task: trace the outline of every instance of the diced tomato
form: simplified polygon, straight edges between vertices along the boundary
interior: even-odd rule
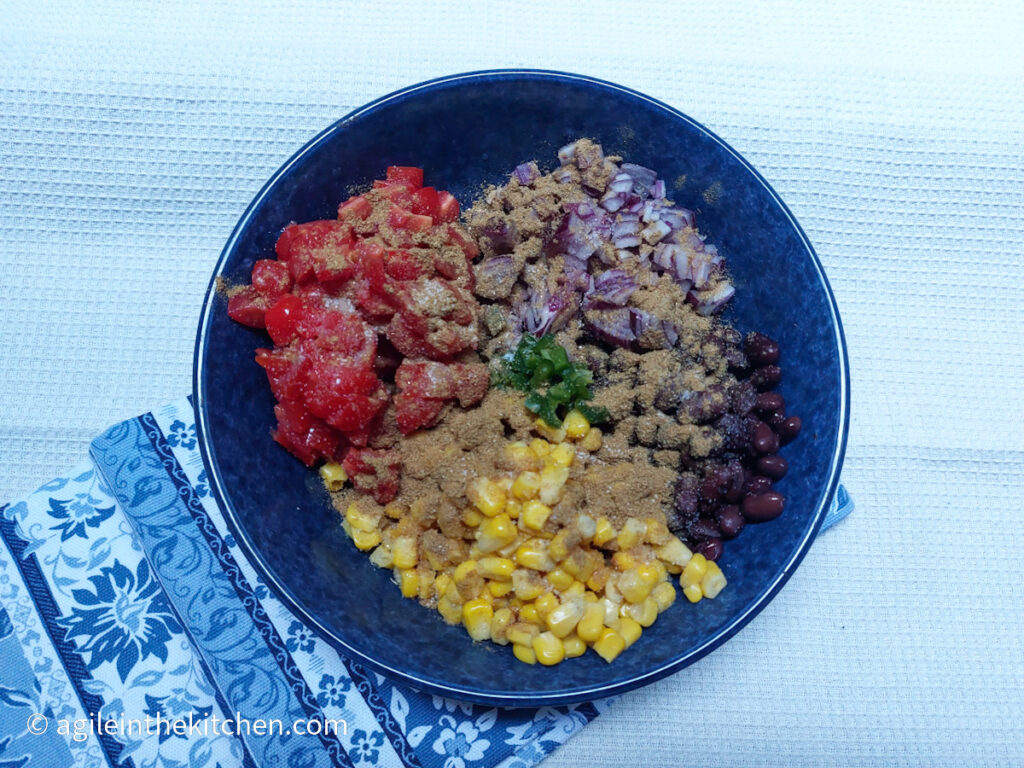
[[[284,294],[265,312],[265,325],[269,335],[276,345],[283,346],[288,344],[297,337],[299,320],[303,305],[303,299],[293,294]]]
[[[252,271],[252,286],[262,295],[272,300],[276,299],[289,291],[292,285],[292,280],[287,263],[271,259],[263,259],[255,262]]]
[[[272,393],[280,401],[301,401],[307,385],[307,376],[311,365],[309,357],[296,347],[264,349],[256,349],[256,362],[265,369]]]
[[[460,225],[454,224],[450,224],[448,228],[448,242],[462,249],[467,259],[471,261],[479,255],[479,250],[476,244]]]
[[[452,366],[455,383],[456,393],[460,406],[468,407],[482,400],[490,387],[490,374],[486,364],[456,364]]]
[[[413,213],[423,215],[429,216],[435,219],[438,217],[439,207],[439,195],[436,189],[432,187],[423,187],[412,194],[412,201],[409,208]]]
[[[269,301],[250,286],[242,286],[229,297],[227,311],[229,316],[235,321],[247,326],[261,329],[265,327],[265,314]]]
[[[445,400],[419,397],[400,393],[395,396],[396,417],[399,429],[402,433],[407,435],[417,430],[429,427],[435,424],[445,405]]]
[[[443,363],[432,361],[416,361],[404,359],[395,374],[395,383],[403,394],[412,397],[442,399],[450,399],[455,397],[455,383],[452,367]]]
[[[360,310],[376,322],[385,321],[393,316],[395,308],[392,302],[388,299],[387,286],[382,290],[374,290],[371,286],[369,281],[364,279],[360,283],[354,293],[354,300]]]
[[[372,205],[363,195],[356,195],[339,205],[338,212],[338,219],[350,221],[354,220],[364,220],[372,214]]]
[[[387,250],[385,267],[387,274],[394,279],[402,281],[413,280],[419,277],[428,276],[431,270],[423,261],[415,256],[406,249]]]
[[[335,430],[312,414],[299,402],[284,401],[277,404],[274,409],[278,424],[273,433],[274,439],[309,467],[321,459],[333,460],[339,457],[342,446],[342,438]]]
[[[407,184],[413,192],[423,186],[423,170],[417,167],[403,166],[388,166],[386,169],[386,181],[395,181]]]
[[[385,504],[393,499],[398,490],[400,458],[397,451],[363,448],[351,448],[346,455],[343,465],[355,488],[365,493],[371,494],[378,503]]]
[[[454,222],[459,218],[460,210],[460,205],[453,195],[446,191],[440,191],[438,194],[438,212],[436,218],[439,222]]]
[[[376,332],[357,314],[324,307],[312,310],[307,306],[298,327],[300,335],[313,341],[314,346],[324,356],[336,361],[369,368],[376,355]]]
[[[324,220],[301,224],[294,224],[287,227],[277,241],[276,249],[279,259],[287,261],[293,279],[298,283],[303,283],[315,278],[318,267],[328,267],[334,270],[344,270],[347,265],[346,255],[354,241],[354,233],[350,225],[336,220]],[[331,279],[335,279],[336,275],[330,274]]]
[[[433,226],[433,219],[429,216],[415,214],[396,205],[392,205],[389,211],[388,218],[388,224],[395,229],[403,229],[413,232],[421,232],[426,230]]]

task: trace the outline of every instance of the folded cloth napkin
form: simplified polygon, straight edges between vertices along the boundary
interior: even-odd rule
[[[0,766],[179,766],[414,766],[448,768],[531,767],[608,707],[610,700],[563,707],[505,710],[442,699],[397,684],[343,657],[291,614],[268,590],[238,547],[211,495],[198,447],[192,403],[186,399],[112,427],[92,443],[92,459],[0,512],[0,660]],[[854,509],[842,486],[823,525],[830,526]]]

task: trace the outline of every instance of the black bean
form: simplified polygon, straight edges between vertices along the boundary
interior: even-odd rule
[[[757,332],[751,332],[745,339],[744,351],[751,363],[756,366],[764,366],[777,363],[780,357],[780,351],[778,343],[771,338]]]
[[[717,538],[709,538],[699,542],[696,548],[697,552],[701,554],[708,560],[715,561],[722,555],[724,548],[721,539]]]
[[[757,368],[751,373],[750,378],[751,383],[759,390],[769,389],[778,384],[781,380],[781,369],[776,365],[772,364]]]
[[[776,429],[786,418],[785,409],[783,408],[769,413],[764,415],[764,421],[774,428]]]
[[[754,450],[760,454],[769,454],[778,449],[779,438],[772,430],[769,425],[763,422],[759,422],[754,428],[752,436],[752,445]]]
[[[772,483],[771,479],[762,475],[753,475],[746,481],[744,489],[746,496],[761,495],[772,490]]]
[[[774,480],[778,480],[785,476],[788,470],[788,462],[782,456],[776,455],[767,455],[759,458],[756,464],[758,472]]]
[[[744,452],[749,444],[750,436],[745,419],[731,413],[726,413],[715,424],[715,430],[722,435],[725,449],[731,451]]]
[[[678,401],[678,406],[690,419],[693,423],[700,424],[708,422],[718,418],[729,410],[730,402],[722,386],[716,385],[704,392],[686,393]]]
[[[792,416],[782,421],[776,428],[778,434],[781,442],[784,445],[790,442],[800,433],[802,426],[802,421],[799,416]]]
[[[689,532],[690,536],[697,540],[712,538],[720,538],[721,534],[716,523],[714,521],[702,518],[693,523],[689,528]]]
[[[681,474],[677,481],[675,491],[675,508],[684,518],[688,518],[696,514],[698,506],[698,493],[699,483],[696,477],[688,474]]]
[[[739,377],[744,376],[750,369],[750,364],[743,352],[735,347],[726,347],[722,352],[722,356],[726,361],[729,372]]]
[[[785,402],[783,396],[776,392],[767,391],[757,394],[756,398],[755,407],[760,411],[765,413],[770,412],[784,410],[785,406]]]
[[[746,415],[755,407],[757,400],[757,393],[753,385],[747,380],[741,380],[730,391],[730,402],[731,410],[735,413],[742,416]]]
[[[740,502],[744,494],[744,488],[746,477],[742,464],[738,460],[734,460],[726,464],[724,468],[728,474],[724,487],[724,497],[729,503],[736,504]]]
[[[702,481],[700,488],[700,501],[705,504],[709,504],[717,502],[721,497],[723,490],[714,472]]]
[[[741,532],[745,524],[745,521],[737,505],[733,504],[722,507],[718,516],[718,523],[719,529],[724,539],[733,539]]]
[[[753,523],[767,522],[776,518],[782,513],[785,503],[785,498],[777,492],[770,491],[760,495],[748,496],[743,500],[742,509],[742,514],[747,521]]]

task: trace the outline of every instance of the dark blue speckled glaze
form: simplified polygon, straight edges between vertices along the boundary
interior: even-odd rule
[[[757,172],[717,137],[674,109],[625,88],[583,77],[540,71],[501,71],[459,75],[418,85],[385,97],[345,117],[309,143],[270,180],[241,218],[213,274],[246,282],[254,260],[271,256],[276,237],[286,223],[331,217],[350,189],[381,176],[387,164],[424,165],[428,183],[453,191],[466,206],[485,183],[500,183],[516,164],[531,158],[553,167],[556,149],[574,137],[591,137],[628,160],[656,169],[669,183],[672,199],[699,212],[699,226],[727,258],[738,289],[729,313],[740,330],[759,329],[778,339],[783,350],[783,396],[805,424],[801,438],[784,450],[792,470],[779,487],[789,498],[784,516],[773,523],[751,527],[727,547],[722,564],[730,585],[718,599],[692,606],[681,598],[630,650],[610,666],[591,653],[553,668],[522,665],[507,648],[471,643],[461,628],[447,627],[435,614],[401,598],[387,571],[376,569],[345,537],[316,477],[270,440],[273,401],[262,370],[252,361],[254,348],[269,344],[265,336],[231,323],[211,281],[198,333],[194,383],[201,445],[213,486],[242,547],[278,596],[341,651],[432,693],[506,706],[566,703],[622,692],[681,669],[720,645],[762,609],[788,578],[812,543],[837,485],[847,432],[849,392],[845,344],[834,300],[813,249],[783,203]]]

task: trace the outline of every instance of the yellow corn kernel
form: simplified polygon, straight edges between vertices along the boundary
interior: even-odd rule
[[[547,424],[543,419],[538,417],[535,421],[534,426],[534,430],[543,437],[552,443],[560,443],[564,441],[566,437],[566,431],[564,427],[560,428],[554,428]]]
[[[476,539],[477,546],[482,553],[487,554],[498,550],[514,541],[516,537],[516,527],[507,514],[503,513],[487,519],[481,523],[477,530]]]
[[[575,628],[584,614],[584,601],[579,598],[571,598],[559,604],[547,613],[544,619],[549,630],[557,637],[563,638],[569,635]]]
[[[634,556],[627,552],[620,551],[614,553],[612,557],[612,564],[615,569],[621,571],[629,570],[634,568],[638,565]]]
[[[568,413],[563,422],[563,426],[569,438],[576,439],[584,437],[590,429],[590,423],[582,413],[574,409]]]
[[[574,579],[572,584],[566,589],[562,591],[564,597],[583,597],[586,590],[584,583],[581,581]]]
[[[576,548],[566,559],[565,557],[559,566],[576,579],[585,581],[590,577],[597,566],[596,562],[589,552],[580,548]]]
[[[448,587],[452,582],[451,575],[447,572],[441,572],[436,575],[434,582],[435,592],[439,598],[446,593]]]
[[[604,629],[604,620],[605,610],[603,602],[586,602],[584,608],[583,614],[576,627],[576,633],[580,638],[589,643],[595,642],[601,635]]]
[[[647,532],[647,526],[645,522],[634,518],[630,518],[625,523],[617,538],[618,547],[622,550],[627,550],[641,543]]]
[[[358,549],[362,551],[367,551],[372,549],[381,543],[381,537],[379,531],[375,530],[367,531],[360,530],[353,528],[351,532],[352,539]]]
[[[529,448],[532,454],[537,458],[542,459],[548,456],[551,451],[551,444],[545,440],[540,438],[534,438],[529,444]]]
[[[396,520],[402,519],[407,513],[407,509],[402,505],[393,503],[387,505],[385,508],[384,513],[388,518]]]
[[[699,553],[695,553],[692,557],[684,569],[680,578],[680,583],[684,588],[695,584],[699,585],[707,572],[707,561],[705,557]]]
[[[652,518],[645,519],[647,530],[645,537],[646,542],[656,546],[662,546],[668,543],[675,538],[663,521]]]
[[[604,611],[604,615],[602,620],[605,627],[614,628],[619,627],[621,603],[606,597],[600,601]]]
[[[522,645],[518,643],[513,643],[513,653],[518,660],[524,663],[531,664],[535,664],[537,660],[534,650],[531,646]]]
[[[659,612],[663,612],[674,603],[676,596],[676,592],[671,582],[667,581],[663,581],[655,586],[652,591],[651,596],[655,601],[658,607]]]
[[[587,647],[586,643],[575,634],[571,634],[562,640],[565,654],[565,658],[573,658],[581,656],[585,653]]]
[[[479,559],[477,566],[477,570],[483,578],[505,581],[511,580],[515,567],[515,563],[510,559],[501,557],[490,556]]]
[[[519,519],[523,511],[523,503],[514,499],[509,499],[506,503],[506,512],[511,519],[515,520]]]
[[[537,531],[541,531],[552,512],[551,507],[539,501],[532,500],[524,503],[522,509],[522,523],[524,527]]]
[[[526,443],[519,441],[506,444],[505,449],[505,455],[509,464],[516,469],[521,471],[534,469],[539,466],[537,458]]]
[[[557,445],[551,450],[550,459],[555,465],[570,467],[575,457],[575,450],[570,443],[562,443]]]
[[[656,549],[655,553],[658,558],[667,565],[674,566],[680,569],[684,568],[690,561],[692,554],[688,547],[679,539],[673,537],[672,540],[661,546]]]
[[[551,632],[543,632],[532,640],[532,646],[536,655],[537,661],[546,666],[554,665],[559,663],[563,660],[565,655],[564,646],[561,639]]]
[[[698,603],[703,597],[703,593],[701,585],[698,582],[684,587],[682,592],[691,603]]]
[[[397,572],[399,586],[403,597],[411,598],[419,596],[420,578],[418,571],[410,569],[398,569]]]
[[[603,441],[603,435],[600,429],[596,427],[591,427],[579,444],[582,449],[592,453],[600,449]]]
[[[533,600],[540,596],[544,590],[543,580],[533,570],[517,569],[512,573],[512,582],[516,597],[524,602],[528,602]]]
[[[487,588],[491,595],[497,598],[503,597],[512,592],[513,588],[511,581],[489,581],[487,584]]]
[[[631,618],[627,617],[621,617],[619,626],[616,630],[624,640],[626,649],[639,639],[642,633],[642,628],[640,624]]]
[[[621,574],[616,585],[623,596],[629,603],[641,603],[648,597],[653,587],[653,583],[650,583],[644,580],[639,573],[639,569],[630,569]]]
[[[457,624],[461,622],[462,614],[462,609],[461,605],[454,604],[446,597],[441,597],[438,601],[437,606],[437,610],[447,623],[452,624]]]
[[[491,605],[482,599],[467,601],[462,607],[462,621],[467,631],[474,641],[489,640],[491,623],[494,615]]]
[[[495,611],[491,620],[490,633],[490,637],[492,641],[500,645],[506,645],[509,641],[506,634],[508,629],[512,623],[512,612],[507,608],[501,608]]]
[[[524,622],[539,625],[542,621],[536,607],[533,603],[531,603],[521,607],[519,610],[519,619]]]
[[[565,466],[550,465],[544,467],[540,475],[540,481],[539,496],[541,501],[548,505],[557,503],[561,496],[563,488],[569,477],[569,467]]]
[[[541,618],[545,618],[551,611],[558,607],[559,603],[558,599],[551,592],[546,592],[540,596],[534,601],[534,605],[538,614]]]
[[[453,605],[461,606],[466,601],[466,597],[462,593],[454,582],[453,582],[448,585],[444,595]]]
[[[470,527],[477,527],[483,521],[484,517],[476,508],[469,508],[464,511],[462,517],[463,523]]]
[[[657,584],[661,576],[659,569],[655,563],[643,563],[637,567],[636,571],[637,575],[643,582],[648,584],[652,587]]]
[[[341,464],[330,462],[320,466],[319,473],[326,486],[328,491],[334,492],[339,491],[343,488],[348,479],[348,475]]]
[[[519,474],[514,481],[511,488],[512,495],[521,500],[528,500],[536,497],[539,493],[541,482],[541,477],[539,473],[534,471],[524,471]]]
[[[425,601],[432,597],[434,588],[435,575],[433,571],[427,568],[421,568],[417,570],[419,577],[419,588],[418,597],[421,601]]]
[[[512,482],[512,478],[508,476],[500,476],[491,480],[507,495],[511,487]]]
[[[603,565],[599,565],[595,570],[591,576],[586,581],[586,586],[595,592],[601,592],[605,587],[612,573],[611,569]]]
[[[611,662],[625,649],[626,645],[622,636],[612,629],[605,629],[602,633],[598,640],[593,643],[593,648],[597,654],[607,662]]]
[[[596,522],[596,530],[593,538],[594,544],[600,546],[609,542],[616,537],[617,533],[614,527],[606,517],[600,517]]]
[[[534,623],[530,623],[521,621],[517,621],[509,625],[505,633],[508,640],[513,643],[528,646],[532,646],[532,639],[540,633],[539,627]]]
[[[383,543],[374,549],[369,558],[370,562],[377,567],[382,568],[390,568],[395,566],[392,549]]]
[[[489,517],[493,517],[503,512],[507,498],[505,490],[500,485],[486,478],[477,478],[467,483],[466,496],[480,512]]]
[[[575,580],[571,575],[561,568],[555,568],[547,574],[547,579],[551,585],[560,591],[565,590],[572,586]]]
[[[346,521],[353,530],[357,530],[365,532],[372,532],[377,530],[377,518],[360,509],[356,503],[351,503],[347,508],[345,516]]]
[[[596,523],[592,517],[586,513],[582,513],[577,516],[576,527],[578,531],[585,541],[593,539],[597,531]]]
[[[392,547],[395,567],[404,568],[412,568],[417,565],[418,559],[417,542],[415,538],[410,536],[401,536],[395,539]]]
[[[634,620],[642,627],[651,627],[657,618],[658,612],[658,604],[653,598],[649,597],[641,603],[638,603],[625,605],[623,609],[628,617]]]
[[[487,587],[485,583],[480,589],[478,594],[475,599],[483,600],[484,601],[493,607],[496,600]]]
[[[701,587],[704,597],[711,599],[715,598],[727,584],[726,578],[717,564],[712,561],[708,561],[707,568],[707,572],[701,582]]]
[[[515,553],[515,559],[518,565],[535,570],[547,572],[554,568],[555,564],[549,555],[547,549],[540,540],[532,539],[518,547]]]
[[[477,570],[478,561],[470,559],[462,562],[455,569],[453,573],[453,580],[455,585],[463,584],[467,582]]]
[[[594,592],[588,589],[584,593],[584,597],[585,601],[590,602],[598,602],[600,599]]]

